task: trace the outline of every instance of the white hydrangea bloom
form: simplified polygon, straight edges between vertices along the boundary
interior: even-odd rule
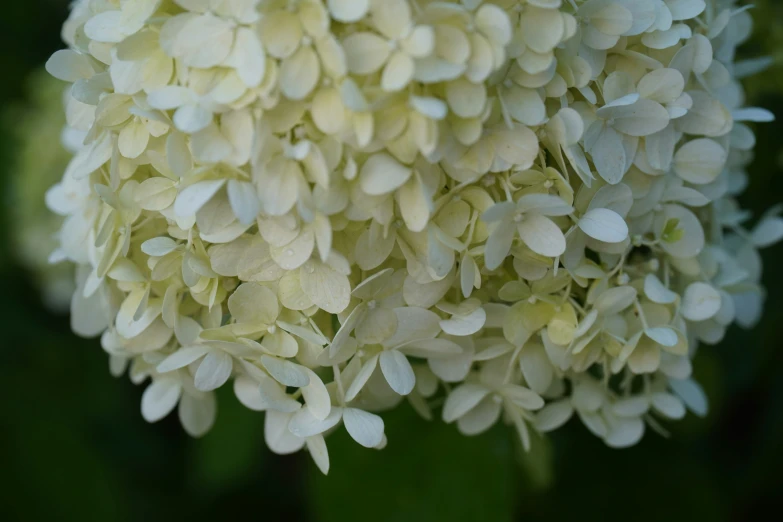
[[[57,256],[80,265],[72,310],[74,330],[84,336],[100,335],[118,376],[129,366],[133,382],[151,379],[142,401],[142,416],[153,423],[177,407],[185,430],[196,437],[211,427],[217,411],[213,391],[232,380],[235,394],[249,409],[266,412],[265,441],[283,455],[306,447],[323,473],[330,468],[324,435],[342,424],[359,445],[381,449],[386,443],[381,412],[406,399],[427,419],[445,394],[442,417],[472,436],[502,420],[515,428],[527,448],[531,429],[550,432],[576,413],[589,430],[615,448],[637,443],[647,426],[660,431],[659,421],[680,419],[687,408],[704,415],[707,400],[689,374],[697,345],[719,342],[730,323],[752,326],[763,305],[758,250],[783,238],[783,222],[776,207],[749,230],[735,198],[747,182],[744,170],[755,138],[746,122],[769,121],[769,112],[743,106],[742,88],[733,75],[735,49],[748,35],[749,14],[729,0],[173,0],[80,0],[63,30],[70,49],[55,53],[47,65],[53,75],[71,84],[66,121],[85,138],[60,182],[48,194],[49,207],[65,217]]]

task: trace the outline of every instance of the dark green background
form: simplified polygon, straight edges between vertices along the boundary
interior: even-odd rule
[[[263,417],[242,408],[229,392],[221,394],[218,424],[201,440],[191,440],[180,429],[174,416],[154,425],[145,424],[138,409],[142,388],[109,376],[107,358],[96,342],[80,341],[70,333],[67,318],[53,316],[44,309],[28,274],[14,259],[9,234],[15,225],[10,219],[7,189],[16,144],[6,121],[0,135],[0,195],[3,199],[0,223],[0,311],[0,520],[51,521],[263,520],[268,522],[471,521],[699,521],[740,521],[780,513],[783,459],[783,306],[783,277],[780,267],[781,245],[764,251],[769,295],[764,322],[753,332],[733,330],[722,346],[702,348],[695,371],[709,393],[712,411],[706,421],[692,417],[673,426],[670,440],[650,434],[633,450],[609,450],[574,421],[547,441],[537,441],[532,455],[520,456],[510,430],[497,429],[479,438],[464,438],[451,426],[421,421],[406,407],[387,416],[388,449],[378,453],[349,442],[343,432],[328,438],[333,470],[325,479],[304,454],[278,458],[263,447]],[[24,102],[25,78],[60,46],[58,30],[66,11],[62,0],[3,1],[0,34],[3,79],[0,83],[0,109]],[[781,159],[783,128],[783,72],[779,68],[753,87],[754,103],[772,109],[781,120],[758,131],[757,159],[751,168],[752,182],[742,202],[756,214],[783,199]],[[764,13],[764,31],[745,49],[750,53],[781,53],[779,31],[770,29],[783,15],[780,6]],[[58,144],[41,143],[41,155]]]

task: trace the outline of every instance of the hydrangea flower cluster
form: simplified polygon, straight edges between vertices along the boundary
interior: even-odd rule
[[[751,32],[747,10],[720,0],[79,0],[62,32],[70,49],[56,52],[46,66],[54,76],[72,83],[66,109],[68,124],[84,141],[47,201],[65,219],[55,257],[78,264],[78,289],[72,300],[72,327],[80,336],[100,336],[114,374],[149,383],[142,396],[141,414],[152,423],[176,409],[185,431],[196,437],[206,432],[217,417],[214,390],[230,382],[238,399],[251,410],[265,411],[265,442],[278,454],[307,449],[323,473],[330,467],[324,435],[342,426],[362,446],[381,449],[386,443],[381,412],[407,400],[426,419],[441,402],[440,415],[466,435],[479,434],[501,420],[513,426],[527,449],[531,430],[553,431],[575,415],[612,448],[633,445],[648,428],[663,432],[660,421],[706,410],[705,395],[689,375],[696,346],[719,342],[730,323],[751,326],[763,307],[759,250],[783,237],[783,223],[776,208],[751,229],[735,198],[745,186],[755,136],[746,123],[771,119],[764,109],[744,107],[743,90],[733,75],[736,48]]]

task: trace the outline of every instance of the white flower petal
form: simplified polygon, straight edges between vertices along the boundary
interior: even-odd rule
[[[704,321],[714,316],[720,310],[722,298],[719,292],[709,284],[699,282],[695,282],[687,287],[684,294],[681,308],[681,312],[684,318],[690,321]]]
[[[412,58],[407,54],[398,51],[391,55],[383,71],[381,79],[381,86],[385,92],[396,92],[405,88],[413,77],[415,69],[415,64]]]
[[[562,426],[570,419],[573,414],[574,409],[570,401],[566,399],[560,401],[552,402],[537,412],[535,424],[536,428],[543,432],[548,432],[556,429]]]
[[[468,336],[477,332],[484,327],[487,317],[486,311],[482,307],[478,307],[474,311],[467,315],[454,315],[452,318],[440,321],[440,327],[446,334],[457,336]]]
[[[618,243],[624,241],[628,236],[628,227],[624,219],[618,214],[611,210],[603,208],[594,208],[581,217],[578,223],[579,227],[589,236],[600,241],[611,243]]]
[[[356,397],[366,384],[377,366],[379,356],[376,355],[367,360],[362,366],[360,370],[346,391],[345,400],[349,402],[351,401]]]
[[[752,240],[754,245],[760,248],[764,248],[772,245],[783,239],[783,220],[779,217],[769,217],[762,220],[754,229],[751,235]]]
[[[328,474],[330,465],[328,452],[324,437],[320,435],[314,435],[306,439],[306,446],[311,456],[321,472],[325,475]]]
[[[343,421],[348,432],[353,439],[361,445],[368,448],[373,448],[377,446],[382,442],[384,434],[384,423],[380,416],[354,408],[345,408],[343,415]]]
[[[305,98],[313,91],[320,77],[320,62],[316,53],[310,46],[302,46],[296,53],[284,60],[280,68],[280,88],[283,94],[290,99],[295,100],[301,100]]]
[[[513,384],[506,384],[501,387],[500,392],[502,396],[521,408],[528,410],[536,410],[542,408],[544,405],[544,400],[536,393],[525,387]]]
[[[215,16],[210,13],[206,13],[188,20],[181,28],[177,35],[173,50],[174,56],[180,58],[188,66],[200,68],[209,68],[219,65],[228,57],[233,45],[235,34],[233,24],[228,20]]]
[[[188,434],[193,437],[200,437],[206,434],[210,430],[214,423],[216,418],[217,408],[216,400],[214,394],[208,393],[201,397],[196,397],[186,394],[181,399],[178,410],[178,416],[183,427]]]
[[[511,220],[504,220],[497,224],[495,228],[488,238],[485,249],[485,264],[488,269],[493,270],[499,267],[504,261],[508,255],[515,236],[516,230]]]
[[[202,391],[209,391],[218,388],[227,382],[231,375],[233,367],[233,360],[231,356],[221,351],[210,351],[201,362],[194,377],[194,384],[196,388]]]
[[[275,293],[269,287],[253,282],[247,282],[237,287],[228,300],[228,308],[235,320],[239,323],[246,323],[265,328],[273,324],[278,316],[280,309]]]
[[[123,21],[123,13],[118,10],[107,10],[90,18],[84,26],[84,32],[88,38],[97,42],[116,43],[122,41],[126,35],[121,29]]]
[[[532,250],[536,253],[544,256],[555,257],[564,254],[566,247],[566,243],[564,235],[558,226],[548,218],[538,213],[532,213],[525,216],[523,220],[517,224],[517,230],[522,241]]]
[[[340,420],[344,412],[343,408],[333,408],[330,414],[324,419],[317,419],[307,407],[301,409],[292,416],[288,426],[289,431],[293,434],[299,437],[308,437],[323,433],[336,425]]]
[[[418,340],[429,339],[435,338],[440,331],[439,321],[440,317],[433,312],[422,308],[410,306],[395,308],[394,311],[397,316],[398,327],[394,335],[385,341],[383,345],[391,347]]]
[[[683,401],[688,408],[698,416],[703,417],[707,415],[708,409],[708,401],[706,395],[700,385],[692,379],[678,380],[672,379],[668,382],[671,388]]]
[[[174,123],[178,130],[188,134],[194,134],[208,127],[213,120],[213,113],[199,105],[184,105],[176,110],[173,119]],[[198,148],[194,148],[196,151]]]
[[[156,379],[146,388],[142,396],[141,405],[141,412],[144,419],[148,422],[155,422],[165,417],[173,410],[180,398],[182,390],[181,386],[175,379]]]
[[[286,386],[299,388],[309,385],[310,378],[306,368],[292,362],[267,355],[263,355],[260,359],[262,365],[276,381]]]
[[[264,437],[266,443],[270,450],[277,454],[284,455],[294,453],[300,450],[306,443],[305,438],[294,435],[288,428],[291,417],[291,413],[282,413],[271,410],[266,412],[265,417]]]
[[[685,407],[681,399],[678,397],[669,393],[660,392],[652,395],[652,404],[655,410],[669,419],[680,419],[684,417],[686,413]]]
[[[652,327],[644,330],[645,335],[657,343],[665,347],[674,347],[678,342],[678,337],[675,331],[670,328],[664,327]]]
[[[707,184],[715,180],[722,171],[726,163],[728,156],[726,150],[715,141],[707,138],[702,138],[690,141],[678,149],[674,157],[673,166],[674,172],[684,180],[694,184]]]
[[[234,381],[233,387],[235,395],[240,402],[246,407],[254,411],[263,411],[267,409],[269,405],[261,393],[259,383],[252,378],[244,376],[238,376]]]
[[[337,271],[327,264],[316,260],[310,260],[300,270],[300,281],[303,292],[310,298],[315,305],[328,312],[335,314],[340,313],[347,308],[350,302],[350,283],[347,276]]]
[[[255,222],[257,216],[260,211],[260,202],[257,196],[255,187],[251,183],[234,180],[228,180],[227,191],[230,204],[238,220],[245,225],[249,225]]]
[[[596,168],[600,176],[609,184],[616,184],[621,181],[626,171],[626,153],[622,143],[622,136],[612,128],[606,126],[600,133],[593,147],[589,150]]]
[[[610,424],[608,433],[605,438],[607,445],[614,448],[623,448],[631,446],[637,443],[643,435],[645,426],[643,420],[636,418],[622,418],[616,420]]]
[[[459,79],[446,84],[446,98],[452,111],[458,116],[465,118],[470,118],[479,116],[483,112],[486,99],[486,89],[482,83],[478,84],[473,83],[465,79]]]
[[[410,177],[412,173],[411,169],[401,164],[390,155],[383,153],[379,153],[371,156],[366,160],[360,170],[359,177],[362,190],[369,195],[381,195],[394,191],[404,184]]]
[[[751,107],[747,108],[737,109],[732,112],[732,117],[735,122],[770,122],[775,121],[775,117],[773,113],[766,109]]]
[[[339,91],[334,88],[320,89],[314,96],[312,101],[311,112],[314,122],[321,131],[327,134],[334,134],[338,132],[343,128],[346,118],[346,112]]]
[[[521,350],[519,363],[528,386],[534,391],[538,393],[544,393],[549,387],[552,381],[554,374],[554,369],[552,364],[549,359],[543,346],[536,343],[526,343]]]
[[[390,55],[390,48],[386,41],[382,38],[372,33],[366,32],[357,32],[349,36],[343,40],[342,45],[345,51],[348,70],[354,74],[365,75],[373,73],[380,70]]]
[[[307,369],[307,373],[309,377],[309,383],[305,386],[301,388],[304,399],[308,409],[316,419],[322,420],[327,418],[331,412],[331,400],[326,387],[316,373],[311,370]]]
[[[369,9],[370,0],[327,0],[327,6],[332,17],[336,20],[344,23],[360,21],[367,13]]]
[[[257,37],[251,29],[242,27],[237,30],[233,49],[226,62],[237,70],[237,73],[246,86],[252,88],[260,85],[265,73],[266,67],[266,56],[260,42]]]
[[[645,279],[644,284],[644,291],[646,296],[652,301],[659,304],[671,304],[677,299],[678,295],[670,289],[666,288],[660,280],[653,274],[648,274]]]
[[[404,355],[396,350],[388,350],[380,353],[380,364],[383,374],[391,388],[400,395],[408,395],[413,389],[415,385],[415,376],[410,363]]]
[[[226,183],[225,179],[218,180],[202,181],[189,186],[180,192],[174,204],[175,213],[179,216],[183,217],[195,215],[220,189]]]
[[[481,385],[470,383],[466,383],[455,388],[450,392],[444,405],[442,415],[445,422],[449,423],[461,417],[476,406],[485,397],[489,394],[489,390]]]
[[[73,83],[79,80],[89,78],[93,76],[95,72],[87,56],[72,50],[59,50],[52,55],[46,63],[46,71],[56,78],[64,81]]]
[[[502,404],[491,397],[487,397],[474,408],[457,420],[457,425],[460,432],[465,435],[470,436],[477,435],[484,432],[497,422],[502,410]]]
[[[672,19],[678,21],[691,19],[696,17],[706,10],[706,4],[704,0],[664,0],[672,15]]]

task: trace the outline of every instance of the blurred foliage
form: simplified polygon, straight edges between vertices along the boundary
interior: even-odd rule
[[[363,522],[369,518],[379,522],[426,522],[440,520],[464,522],[483,520],[498,522],[512,522],[517,498],[517,470],[513,457],[510,431],[499,424],[481,436],[469,438],[459,434],[455,426],[437,422],[428,423],[422,419],[406,404],[384,415],[389,446],[380,451],[365,449],[355,444],[343,430],[327,439],[334,463],[328,477],[312,472],[310,483],[312,490],[309,509],[312,520]]]
[[[783,92],[783,3],[779,0],[755,0],[751,3],[755,6],[751,12],[754,19],[754,39],[746,45],[744,49],[748,58],[769,57],[773,59],[773,66],[745,82],[749,98],[754,99],[766,92]]]
[[[150,426],[141,419],[139,404],[142,387],[111,377],[98,342],[75,339],[66,319],[47,313],[30,275],[10,248],[0,248],[0,278],[5,298],[0,306],[3,337],[0,347],[0,460],[6,478],[0,493],[4,521],[111,521],[204,520],[239,517],[275,522],[432,521],[643,521],[742,521],[783,508],[778,490],[783,459],[783,380],[777,376],[783,364],[783,273],[775,262],[783,253],[783,246],[765,250],[765,284],[769,290],[765,319],[753,332],[734,330],[719,347],[703,347],[694,367],[712,402],[708,419],[690,418],[674,427],[668,440],[649,432],[639,447],[620,451],[608,449],[575,421],[549,439],[535,441],[532,454],[522,453],[511,430],[495,429],[479,437],[466,438],[439,422],[425,423],[406,406],[386,415],[389,446],[380,452],[349,444],[344,431],[328,438],[333,470],[324,478],[305,455],[281,457],[270,454],[263,445],[263,416],[241,407],[228,389],[219,395],[219,420],[211,433],[197,441],[185,436],[174,417]],[[46,101],[24,98],[25,80],[58,46],[58,28],[65,14],[65,0],[29,0],[6,3],[0,32],[6,81],[0,83],[0,110]],[[778,64],[748,85],[752,104],[770,108],[780,119],[758,132],[757,159],[751,169],[752,182],[742,201],[757,214],[782,199],[783,167],[779,161],[783,131],[783,70]],[[756,15],[760,29],[747,47],[748,56],[773,55],[783,62],[783,4],[778,0],[761,0]],[[9,183],[19,157],[18,124],[34,113],[19,113],[3,120],[0,139],[0,198],[10,203]],[[17,211],[5,204],[0,219],[0,244],[12,245],[9,232],[19,229]],[[41,136],[38,149],[44,162],[57,154],[53,138]],[[43,194],[41,185],[29,189]]]
[[[65,312],[69,309],[70,297],[74,289],[74,268],[66,263],[53,265],[48,262],[49,255],[58,247],[56,236],[63,218],[48,211],[45,205],[45,194],[49,187],[60,180],[71,155],[60,143],[65,120],[63,108],[63,83],[48,75],[45,70],[38,70],[28,78],[26,94],[29,99],[6,108],[3,117],[3,125],[14,136],[14,155],[8,167],[11,173],[8,186],[8,201],[11,213],[10,220],[14,225],[12,248],[17,259],[33,271],[33,277],[48,307],[57,312]],[[42,146],[46,147],[47,154],[41,154]]]

